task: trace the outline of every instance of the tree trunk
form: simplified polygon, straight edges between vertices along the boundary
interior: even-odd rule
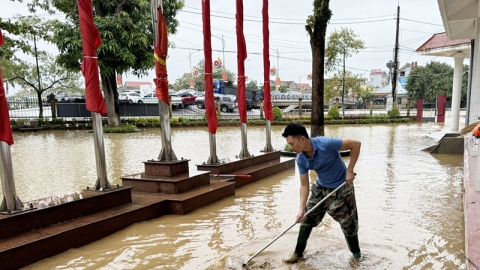
[[[116,127],[120,126],[120,120],[118,106],[118,96],[116,80],[116,74],[111,74],[113,75],[105,76],[101,75],[102,88],[104,95],[106,105],[108,120],[108,126],[112,127]]]
[[[327,25],[331,17],[331,12],[329,8],[329,0],[314,0],[314,19],[313,30],[311,25],[306,25],[306,29],[309,34],[312,53],[312,105],[311,128],[311,137],[320,136],[325,136],[324,127],[324,71],[325,65],[324,61],[325,53],[325,40]]]
[[[41,96],[42,92],[38,92],[37,90],[37,98],[39,106],[39,118],[43,118],[43,102]]]

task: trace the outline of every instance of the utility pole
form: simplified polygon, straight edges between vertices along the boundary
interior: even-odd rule
[[[394,55],[393,72],[392,87],[392,91],[393,107],[396,107],[397,98],[396,97],[396,91],[398,68],[398,62],[399,38],[399,24],[400,6],[397,6],[397,12],[396,33],[395,46]]]

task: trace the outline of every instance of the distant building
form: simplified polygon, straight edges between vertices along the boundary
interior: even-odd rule
[[[375,88],[381,88],[390,83],[389,80],[389,76],[384,70],[378,69],[372,69],[369,75],[369,79],[368,84],[373,86]]]
[[[298,92],[305,94],[311,94],[312,92],[312,87],[307,83],[296,83],[298,87],[299,87]]]
[[[126,81],[122,88],[122,91],[133,90],[140,90],[140,86],[145,85],[152,87],[154,83],[150,82],[132,81]]]

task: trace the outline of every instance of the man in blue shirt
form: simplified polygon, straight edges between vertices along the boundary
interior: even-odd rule
[[[303,258],[303,253],[306,247],[307,241],[313,228],[319,225],[326,212],[339,223],[344,234],[349,248],[355,258],[361,257],[357,232],[358,228],[358,217],[355,199],[353,182],[355,178],[354,168],[360,153],[361,143],[355,140],[326,137],[322,136],[310,138],[304,126],[296,123],[291,123],[285,129],[283,135],[293,151],[297,153],[296,160],[300,175],[300,206],[296,221],[301,224],[295,250],[293,254],[284,260],[285,263],[294,263]],[[345,181],[348,182],[306,217],[305,213]],[[350,150],[350,161],[347,168],[339,153],[344,150]],[[308,171],[313,169],[318,175],[310,191]]]

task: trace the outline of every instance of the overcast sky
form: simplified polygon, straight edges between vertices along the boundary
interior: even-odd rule
[[[367,77],[371,69],[381,69],[388,71],[385,64],[392,59],[395,42],[396,18],[397,7],[400,3],[400,45],[399,56],[400,66],[416,61],[420,65],[424,65],[434,58],[419,55],[414,51],[434,34],[444,31],[437,0],[331,0],[330,5],[333,15],[328,28],[327,38],[332,31],[344,27],[351,28],[365,43],[366,49],[346,60],[347,69]],[[270,4],[270,30],[271,66],[278,66],[280,79],[311,84],[305,76],[311,72],[311,53],[308,36],[304,27],[306,18],[312,13],[313,1],[272,0]],[[177,33],[168,37],[174,43],[176,48],[170,49],[167,67],[171,84],[190,69],[189,54],[191,53],[191,65],[193,66],[203,59],[203,41],[201,13],[201,0],[185,0],[185,8],[179,12],[177,19],[180,23]],[[226,43],[224,64],[226,68],[237,73],[235,21],[235,0],[211,0],[211,15],[212,35],[219,37],[212,37],[213,58],[223,57],[221,36]],[[245,73],[250,78],[263,85],[262,34],[261,16],[262,0],[246,0],[244,4],[244,32],[246,37],[248,58],[245,63]],[[8,8],[0,8],[0,18],[12,18],[14,14],[27,15],[26,1],[20,3],[7,1]],[[153,81],[153,69],[150,76],[139,78],[130,74],[123,74],[123,81]],[[43,48],[53,53],[57,52],[54,45],[40,44]],[[38,15],[48,18],[62,18],[61,14],[51,16],[40,10]],[[434,60],[453,64],[453,59],[439,57]],[[277,49],[279,57],[277,63]]]

